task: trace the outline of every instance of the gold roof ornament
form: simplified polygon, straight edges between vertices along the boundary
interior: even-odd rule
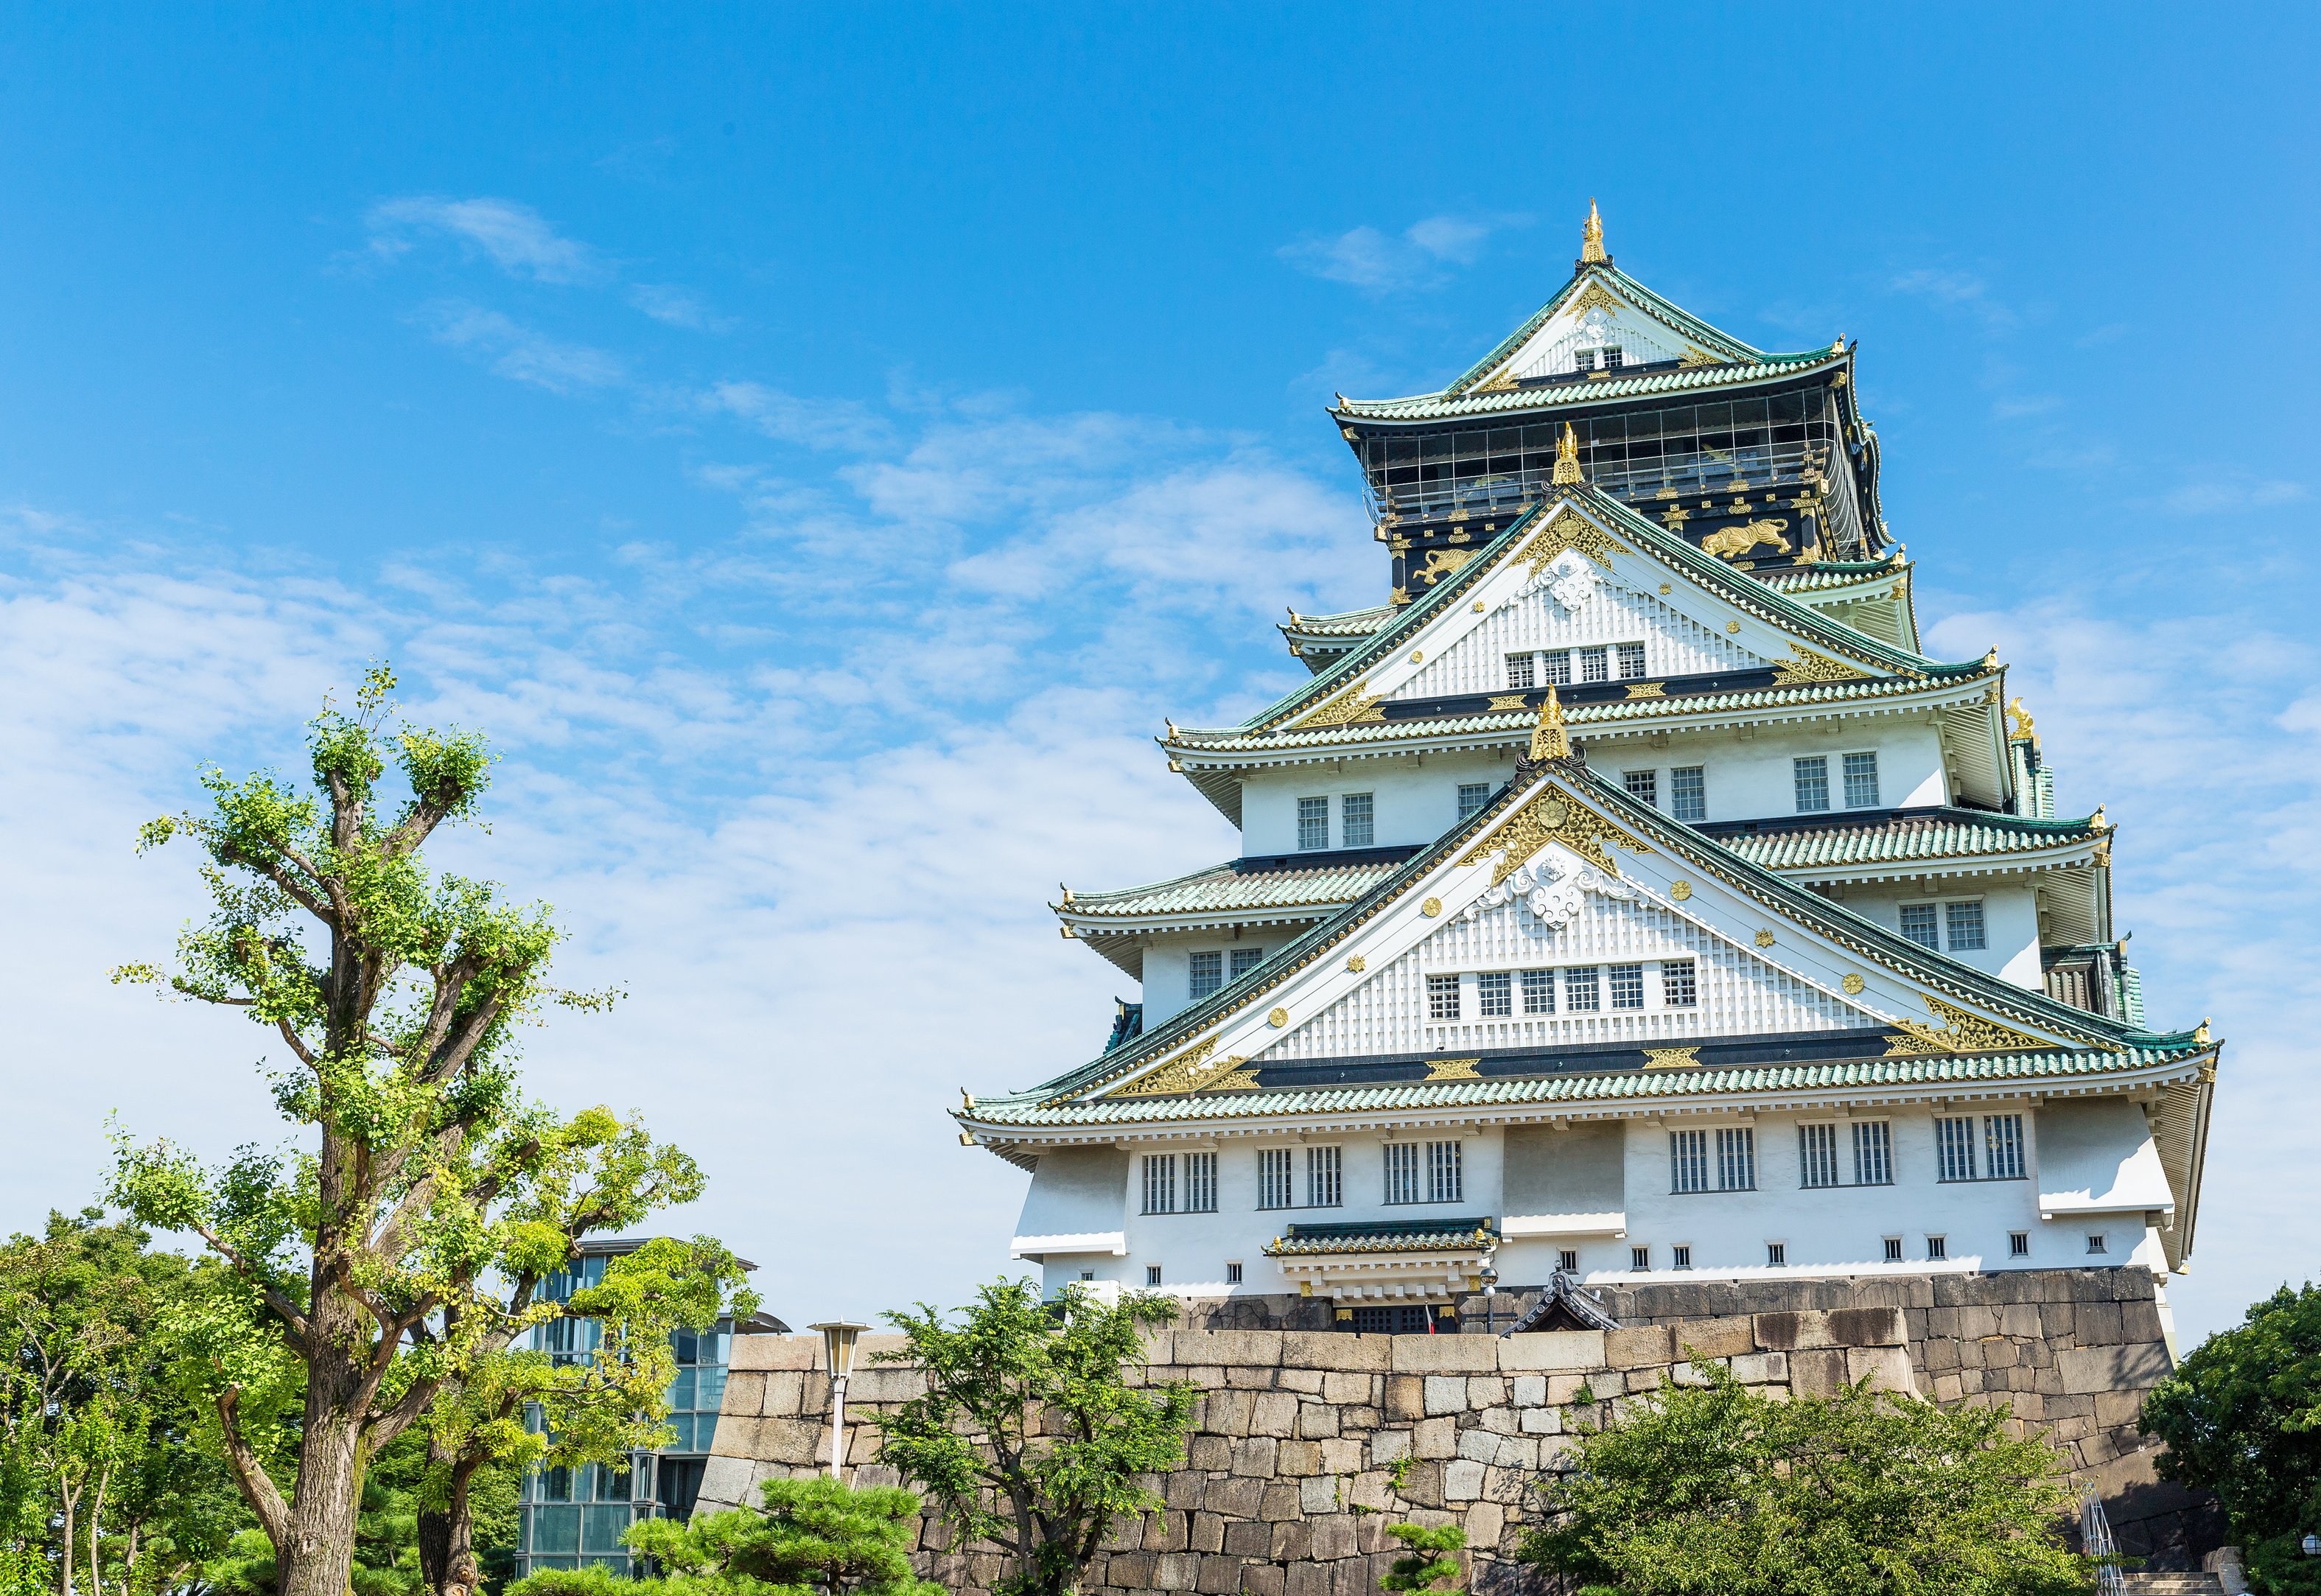
[[[1527,758],[1533,762],[1570,757],[1571,751],[1566,724],[1554,685],[1551,684],[1531,738]]]
[[[1570,424],[1567,422],[1558,443],[1557,455],[1551,477],[1552,484],[1557,486],[1576,485],[1584,481],[1579,460],[1576,434]]]
[[[2025,707],[2022,698],[2018,696],[2007,701],[2007,712],[2013,724],[2010,734],[2011,740],[2029,740],[2035,743],[2039,742],[2032,715]]]
[[[1603,223],[1595,199],[1591,196],[1588,214],[1583,227],[1583,240],[1580,264],[1609,264],[1609,258],[1604,247]]]

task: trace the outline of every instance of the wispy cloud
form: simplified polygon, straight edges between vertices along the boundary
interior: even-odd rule
[[[496,374],[565,396],[614,386],[625,380],[625,369],[614,355],[588,346],[558,341],[520,324],[501,312],[459,301],[441,301],[423,309],[418,318],[436,341],[482,360]]]
[[[367,217],[373,253],[392,260],[411,251],[416,234],[444,233],[481,252],[509,275],[552,284],[578,284],[601,280],[610,269],[589,246],[561,235],[533,209],[518,202],[496,197],[451,198],[414,195],[384,201],[373,206]]]
[[[853,399],[806,399],[758,382],[737,380],[716,384],[702,398],[705,406],[740,417],[765,436],[821,451],[869,452],[890,447],[896,436],[891,424],[869,406]]]
[[[1318,278],[1379,292],[1431,287],[1447,278],[1446,267],[1470,264],[1478,258],[1491,234],[1506,224],[1505,221],[1444,214],[1425,218],[1393,236],[1366,224],[1333,236],[1310,236],[1281,247],[1276,253],[1295,269]]]
[[[1987,280],[1971,272],[1949,268],[1923,268],[1898,274],[1889,283],[1892,291],[1920,297],[1938,306],[1971,312],[1994,329],[2013,326],[2019,319],[2015,311],[1994,297]]]
[[[675,285],[639,284],[631,287],[628,296],[630,304],[647,316],[666,324],[689,330],[720,333],[731,330],[735,324],[732,318],[717,315],[692,290]]]
[[[2160,502],[2169,510],[2186,515],[2209,515],[2273,507],[2302,501],[2308,495],[2305,486],[2295,481],[2278,479],[2248,480],[2222,479],[2189,482],[2164,495]]]

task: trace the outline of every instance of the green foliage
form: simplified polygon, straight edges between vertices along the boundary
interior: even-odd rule
[[[1718,1366],[1700,1364],[1700,1386],[1669,1384],[1612,1427],[1578,1432],[1568,1473],[1542,1485],[1552,1521],[1525,1542],[1525,1560],[1634,1596],[2062,1596],[2092,1589],[2091,1564],[2062,1548],[2056,1531],[2071,1503],[2057,1455],[2044,1440],[2008,1436],[2003,1410],[1952,1409],[1870,1391],[1867,1382],[1830,1398],[1773,1401],[1747,1390]]]
[[[655,1596],[661,1582],[632,1580],[620,1575],[599,1564],[578,1568],[544,1570],[508,1584],[503,1596]]]
[[[698,1514],[683,1525],[669,1519],[646,1520],[630,1530],[629,1545],[663,1568],[669,1596],[720,1596],[760,1591],[861,1592],[861,1596],[941,1596],[941,1587],[916,1579],[908,1562],[922,1505],[916,1493],[893,1487],[851,1487],[825,1477],[766,1481],[760,1488],[764,1511],[739,1509],[719,1514]]]
[[[1001,1583],[1006,1596],[1058,1596],[1075,1588],[1116,1518],[1162,1506],[1137,1480],[1181,1462],[1197,1392],[1188,1382],[1132,1389],[1124,1371],[1144,1362],[1143,1330],[1172,1321],[1177,1309],[1164,1298],[1132,1296],[1109,1308],[1077,1285],[1068,1286],[1060,1303],[1042,1303],[1034,1282],[1002,1281],[984,1287],[954,1325],[928,1305],[885,1316],[906,1336],[906,1345],[878,1360],[915,1365],[928,1378],[927,1392],[876,1418],[885,1438],[882,1460],[926,1490],[948,1518],[969,1537],[990,1540],[1016,1559],[1015,1573]]]
[[[2285,1593],[2321,1593],[2321,1558],[2304,1557],[2298,1545],[2306,1532],[2321,1528],[2321,1290],[2309,1282],[2297,1291],[2285,1287],[2249,1309],[2241,1325],[2209,1337],[2146,1397],[2141,1417],[2142,1428],[2167,1443],[2158,1466],[2162,1476],[2215,1492],[2247,1558],[2252,1577],[2264,1591]]]
[[[1401,1591],[1458,1591],[1462,1570],[1455,1553],[1466,1547],[1464,1529],[1454,1524],[1427,1528],[1411,1522],[1387,1526],[1387,1531],[1411,1549],[1410,1554],[1395,1559],[1389,1573],[1379,1579],[1384,1590]]]

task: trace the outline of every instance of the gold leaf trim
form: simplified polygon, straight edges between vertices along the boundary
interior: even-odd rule
[[[1692,368],[1722,363],[1719,356],[1688,343],[1679,359],[1679,369]]]
[[[1679,1069],[1698,1067],[1699,1063],[1698,1045],[1669,1048],[1646,1048],[1644,1069],[1649,1070]]]
[[[1866,986],[1865,979],[1859,972],[1849,972],[1842,979],[1841,987],[1849,996],[1859,995]]]
[[[1606,844],[1610,842],[1638,854],[1652,853],[1651,846],[1595,814],[1552,786],[1523,806],[1492,834],[1485,838],[1458,862],[1463,866],[1484,862],[1499,854],[1491,880],[1493,887],[1513,873],[1551,842],[1559,842],[1613,875],[1618,875],[1617,864]]]
[[[1381,722],[1385,719],[1381,707],[1386,694],[1369,695],[1363,692],[1364,684],[1359,684],[1324,703],[1304,717],[1291,724],[1289,729],[1302,729]]]
[[[1886,1057],[1989,1052],[2007,1052],[2050,1047],[2052,1044],[1972,1013],[1929,994],[1924,999],[1931,1013],[1943,1024],[1937,1026],[1899,1018],[1893,1023],[1905,1034],[1889,1039]]]
[[[1487,712],[1504,711],[1527,711],[1529,707],[1525,696],[1521,694],[1492,697],[1487,707]]]
[[[1626,698],[1631,700],[1661,698],[1665,697],[1665,686],[1661,683],[1630,684],[1626,689]]]
[[[1258,1084],[1253,1072],[1243,1068],[1249,1061],[1242,1055],[1232,1055],[1213,1063],[1206,1061],[1219,1038],[1213,1035],[1172,1057],[1155,1070],[1104,1095],[1112,1099],[1170,1095],[1185,1095],[1207,1090],[1254,1089]]]
[[[1628,552],[1615,538],[1567,504],[1513,558],[1529,565],[1535,578],[1560,554],[1569,549],[1577,549],[1609,570],[1613,552]]]
[[[1587,286],[1565,308],[1565,313],[1575,316],[1583,315],[1590,309],[1601,308],[1613,315],[1632,308],[1609,292],[1599,280],[1591,278]]]
[[[1428,1073],[1424,1079],[1429,1082],[1443,1081],[1480,1080],[1476,1067],[1479,1062],[1479,1058],[1446,1058],[1425,1060]]]
[[[1790,643],[1792,660],[1774,664],[1776,685],[1782,686],[1870,679],[1871,673],[1853,665],[1814,652],[1796,643]]]

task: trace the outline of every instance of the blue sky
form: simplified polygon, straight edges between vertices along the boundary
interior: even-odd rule
[[[494,830],[453,854],[554,904],[574,930],[564,973],[633,993],[610,1020],[558,1020],[528,1044],[534,1086],[560,1102],[638,1107],[711,1167],[697,1224],[760,1261],[769,1306],[794,1321],[963,1293],[1001,1268],[1022,1175],[955,1145],[942,1112],[960,1087],[1026,1084],[1089,1055],[1123,983],[1045,915],[1054,887],[1151,880],[1232,851],[1224,823],[1164,771],[1152,732],[1240,715],[1293,680],[1273,618],[1377,601],[1387,584],[1323,403],[1437,388],[1555,289],[1593,195],[1620,265],[1693,311],[1766,348],[1861,341],[1862,396],[1885,440],[1888,518],[1915,556],[1935,652],[2004,652],[2062,773],[2062,805],[2120,821],[2120,907],[2158,1023],[2215,1019],[2229,1040],[2195,1272],[2171,1290],[2195,1335],[2321,1263],[2309,1133],[2320,696],[2314,640],[2314,14],[2298,8],[2065,7],[1861,15],[1807,7],[1573,12],[1339,5],[1252,8],[325,8],[20,9],[0,50],[0,786],[1,975],[21,1135],[0,1180],[0,1225],[94,1194],[105,1113],[218,1150],[270,1135],[252,1032],[106,987],[108,964],[159,950],[193,906],[190,859],[132,860],[135,822],[186,799],[196,763],[287,762],[319,695],[391,655],[414,714],[487,727],[503,745]]]

